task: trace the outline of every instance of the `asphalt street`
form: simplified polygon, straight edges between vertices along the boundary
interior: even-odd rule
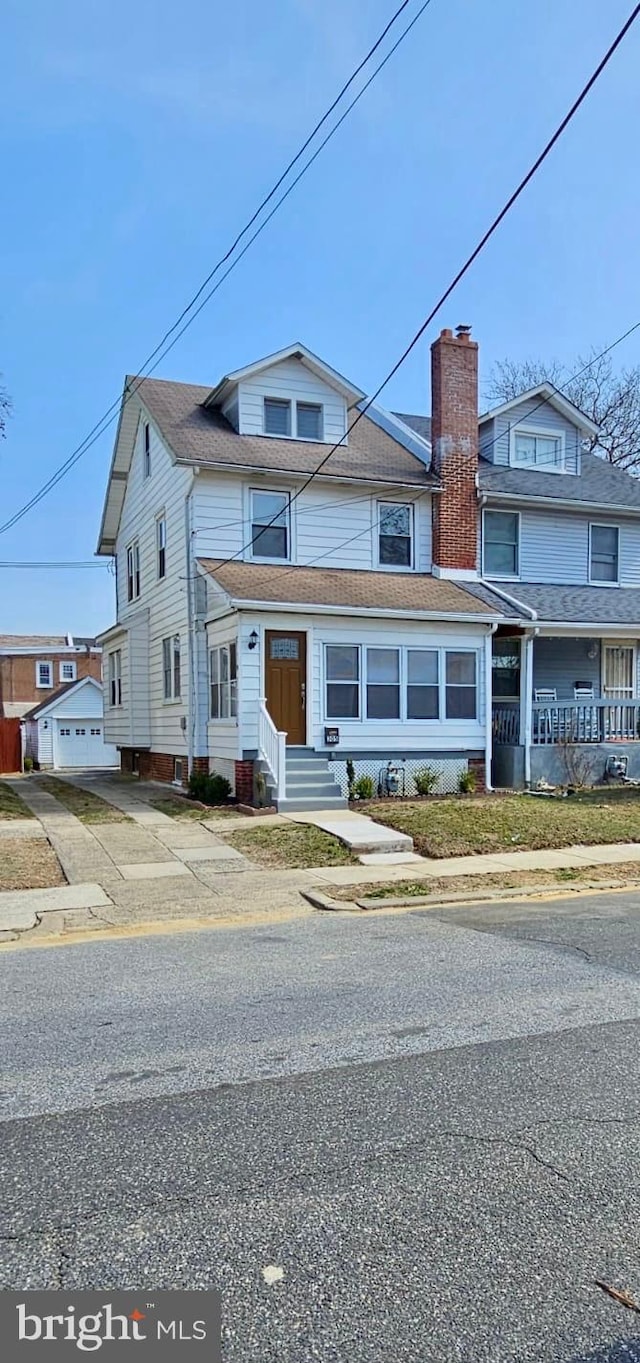
[[[0,953],[0,1188],[0,1287],[219,1287],[224,1294],[224,1363],[526,1363],[623,1363],[640,1358],[640,1315],[616,1303],[595,1285],[598,1278],[640,1299],[640,902],[634,893],[401,914],[319,915],[268,928],[153,937]]]

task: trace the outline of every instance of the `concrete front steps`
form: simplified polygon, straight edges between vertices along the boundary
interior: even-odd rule
[[[333,776],[327,758],[321,753],[317,753],[313,749],[301,747],[288,747],[286,751],[286,798],[274,802],[281,814],[316,810],[339,811],[347,808],[347,802]]]

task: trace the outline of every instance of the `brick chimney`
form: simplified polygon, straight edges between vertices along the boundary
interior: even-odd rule
[[[478,510],[477,490],[478,408],[478,344],[471,339],[469,326],[458,326],[455,334],[445,328],[431,347],[431,380],[433,468],[443,488],[433,496],[433,571],[436,576],[451,578],[474,577],[477,572]]]

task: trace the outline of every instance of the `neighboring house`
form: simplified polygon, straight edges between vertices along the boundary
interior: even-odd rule
[[[72,637],[71,635],[45,636],[0,635],[0,718],[21,718],[35,705],[52,696],[59,687],[86,676],[101,680],[101,649],[94,639]]]
[[[582,450],[595,426],[548,385],[479,417],[477,399],[477,345],[463,328],[443,332],[432,348],[432,419],[370,408],[334,451],[366,399],[361,391],[299,343],[226,376],[214,389],[158,380],[127,381],[97,551],[116,557],[117,623],[99,639],[105,650],[105,731],[127,771],[183,783],[192,769],[221,771],[244,801],[253,797],[258,770],[280,809],[340,805],[347,794],[347,760],[385,789],[387,764],[399,767],[399,787],[411,795],[418,767],[437,767],[441,790],[455,789],[461,772],[472,766],[480,783],[493,771],[497,780],[521,783],[554,771],[571,740],[581,738],[599,776],[611,751],[625,750],[640,773],[637,637],[640,630],[640,483]]]
[[[110,767],[119,765],[119,755],[116,747],[105,743],[104,736],[103,692],[101,682],[88,676],[80,680],[68,683],[28,712],[23,719],[25,730],[25,755],[34,759],[41,768]]]

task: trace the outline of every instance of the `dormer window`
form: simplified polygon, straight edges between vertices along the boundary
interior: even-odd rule
[[[264,398],[264,428],[265,434],[286,437],[291,436],[291,402],[286,400]]]
[[[562,433],[550,434],[525,428],[513,430],[511,436],[511,464],[515,466],[543,471],[560,472],[564,471],[564,437]]]
[[[266,397],[264,401],[264,419],[263,426],[264,434],[284,438],[294,438],[300,440],[321,442],[323,438],[323,408],[321,404],[302,402],[293,402],[289,400]]]

